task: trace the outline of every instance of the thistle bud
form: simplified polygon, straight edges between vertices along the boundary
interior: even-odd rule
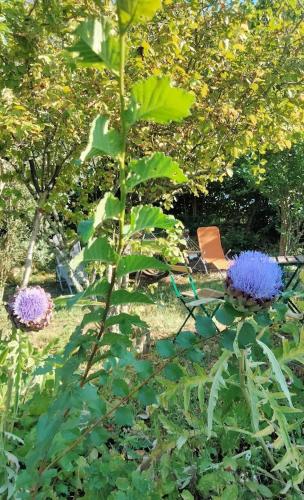
[[[277,299],[280,294],[283,287],[282,278],[282,271],[278,264],[267,255],[261,252],[255,251],[246,251],[241,253],[233,262],[227,272],[226,285],[226,299],[238,310],[242,312],[255,312],[268,307]]]
[[[11,318],[17,328],[29,331],[38,331],[46,327],[50,322],[54,305],[49,293],[46,293],[44,289],[39,286],[31,286],[33,287],[19,288],[8,303],[8,310]]]

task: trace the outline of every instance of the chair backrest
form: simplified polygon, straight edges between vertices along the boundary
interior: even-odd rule
[[[217,259],[225,259],[225,257],[221,242],[220,232],[218,226],[212,226],[208,227],[201,227],[197,229],[197,235],[200,249],[203,259],[207,262],[211,262]]]

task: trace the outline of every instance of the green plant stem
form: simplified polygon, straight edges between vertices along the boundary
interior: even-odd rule
[[[80,384],[81,388],[86,383],[88,375],[93,364],[95,356],[99,346],[99,342],[105,330],[105,323],[110,309],[110,305],[112,293],[115,284],[116,276],[116,269],[114,269],[111,280],[109,290],[107,294],[106,303],[102,319],[100,325],[99,331],[94,344],[89,358],[83,375]]]

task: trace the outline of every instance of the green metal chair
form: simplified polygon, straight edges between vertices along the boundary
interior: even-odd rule
[[[191,275],[191,269],[184,265],[171,265],[170,279],[171,285],[177,299],[181,302],[188,312],[188,314],[177,333],[177,336],[182,330],[191,317],[195,319],[194,311],[199,308],[206,315],[212,318],[222,302],[224,297],[223,292],[207,288],[198,290],[194,281]],[[190,286],[190,290],[180,290],[174,274],[176,272],[187,276],[188,282]],[[216,307],[210,313],[206,306],[213,303],[217,303]],[[215,323],[216,328],[219,329],[217,324]]]

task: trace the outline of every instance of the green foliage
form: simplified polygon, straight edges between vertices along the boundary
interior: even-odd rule
[[[278,304],[266,315],[241,314],[228,303],[221,304],[214,317],[226,328],[221,334],[212,318],[201,316],[196,317],[197,334],[182,331],[175,340],[165,339],[158,341],[155,354],[146,359],[133,348],[131,336],[134,329],[147,329],[146,323],[130,311],[122,310],[118,306],[154,303],[147,293],[123,287],[122,278],[129,273],[149,268],[166,270],[168,266],[151,255],[132,252],[136,234],[155,228],[171,232],[177,221],[157,206],[137,204],[136,186],[161,177],[180,183],[186,181],[175,161],[158,153],[135,162],[129,140],[133,133],[131,126],[138,120],[169,124],[189,116],[194,94],[170,85],[170,79],[153,75],[132,85],[125,72],[128,37],[136,37],[134,24],[153,17],[160,1],[120,0],[107,6],[108,20],[99,22],[88,20],[77,31],[78,40],[71,50],[93,75],[97,63],[114,69],[114,75],[108,78],[114,104],[103,110],[112,118],[116,128],[108,131],[108,121],[101,114],[93,123],[87,147],[81,160],[104,153],[112,163],[118,183],[117,196],[107,193],[87,219],[79,225],[79,231],[86,246],[72,262],[72,266],[104,263],[99,278],[84,291],[66,299],[68,305],[85,305],[84,316],[62,352],[48,358],[32,377],[44,376],[44,383],[31,383],[20,406],[24,365],[29,356],[21,355],[25,337],[21,337],[1,351],[4,364],[10,355],[14,361],[12,376],[5,374],[4,386],[8,388],[11,429],[24,436],[24,446],[10,443],[2,453],[5,487],[18,498],[49,498],[72,497],[97,498],[101,490],[104,497],[111,499],[201,497],[246,498],[249,492],[260,496],[301,495],[303,466],[301,425],[303,418],[300,408],[303,385],[297,379],[289,362],[295,358],[303,362],[303,339],[299,326],[287,327],[285,319],[286,304]],[[251,23],[244,20],[243,2],[226,14],[226,7],[207,9],[206,18],[214,14],[217,23],[225,16],[219,35],[226,35],[229,26],[231,41],[216,40],[220,56],[203,48],[211,72],[219,72],[219,80],[229,80],[230,65],[252,79],[249,83],[242,78],[242,91],[255,98],[259,88],[273,83],[268,74],[257,77],[244,71],[243,52],[249,56],[259,44],[258,35],[262,36],[264,45],[269,41],[268,32],[260,21],[260,7],[246,3]],[[237,129],[237,141],[232,148],[224,141],[234,159],[248,147],[260,139],[253,139],[244,124],[256,121],[246,113],[245,117],[232,106],[224,109],[220,91],[217,95],[226,128],[229,115],[239,114],[245,137],[234,122],[229,131]],[[171,30],[182,29],[187,22],[194,31],[201,28],[192,15],[197,2],[186,2],[181,6],[173,4],[172,8],[182,8],[191,15]],[[207,125],[196,109],[195,142]],[[221,344],[229,346],[218,355],[217,336],[227,336]],[[203,73],[200,61],[193,64],[199,81]],[[282,341],[285,326],[291,339],[292,347]],[[273,12],[270,8],[268,30],[275,30]],[[22,460],[23,468],[17,473],[16,449]],[[286,373],[294,385],[290,393],[285,377]],[[259,113],[267,124],[267,106]],[[286,21],[284,35],[290,36],[290,24]],[[12,475],[7,469],[13,462],[16,468]],[[215,103],[208,112],[213,121]],[[273,138],[277,139],[280,131],[274,127]],[[202,96],[204,88],[201,81],[197,85]],[[98,9],[94,1],[88,14]],[[259,138],[264,137],[267,129],[262,127]],[[250,58],[250,70],[258,71]],[[210,149],[206,149],[206,161],[210,161]],[[9,478],[18,476],[16,485]],[[203,346],[207,341],[211,344],[203,351]],[[98,17],[104,13],[101,7]]]

